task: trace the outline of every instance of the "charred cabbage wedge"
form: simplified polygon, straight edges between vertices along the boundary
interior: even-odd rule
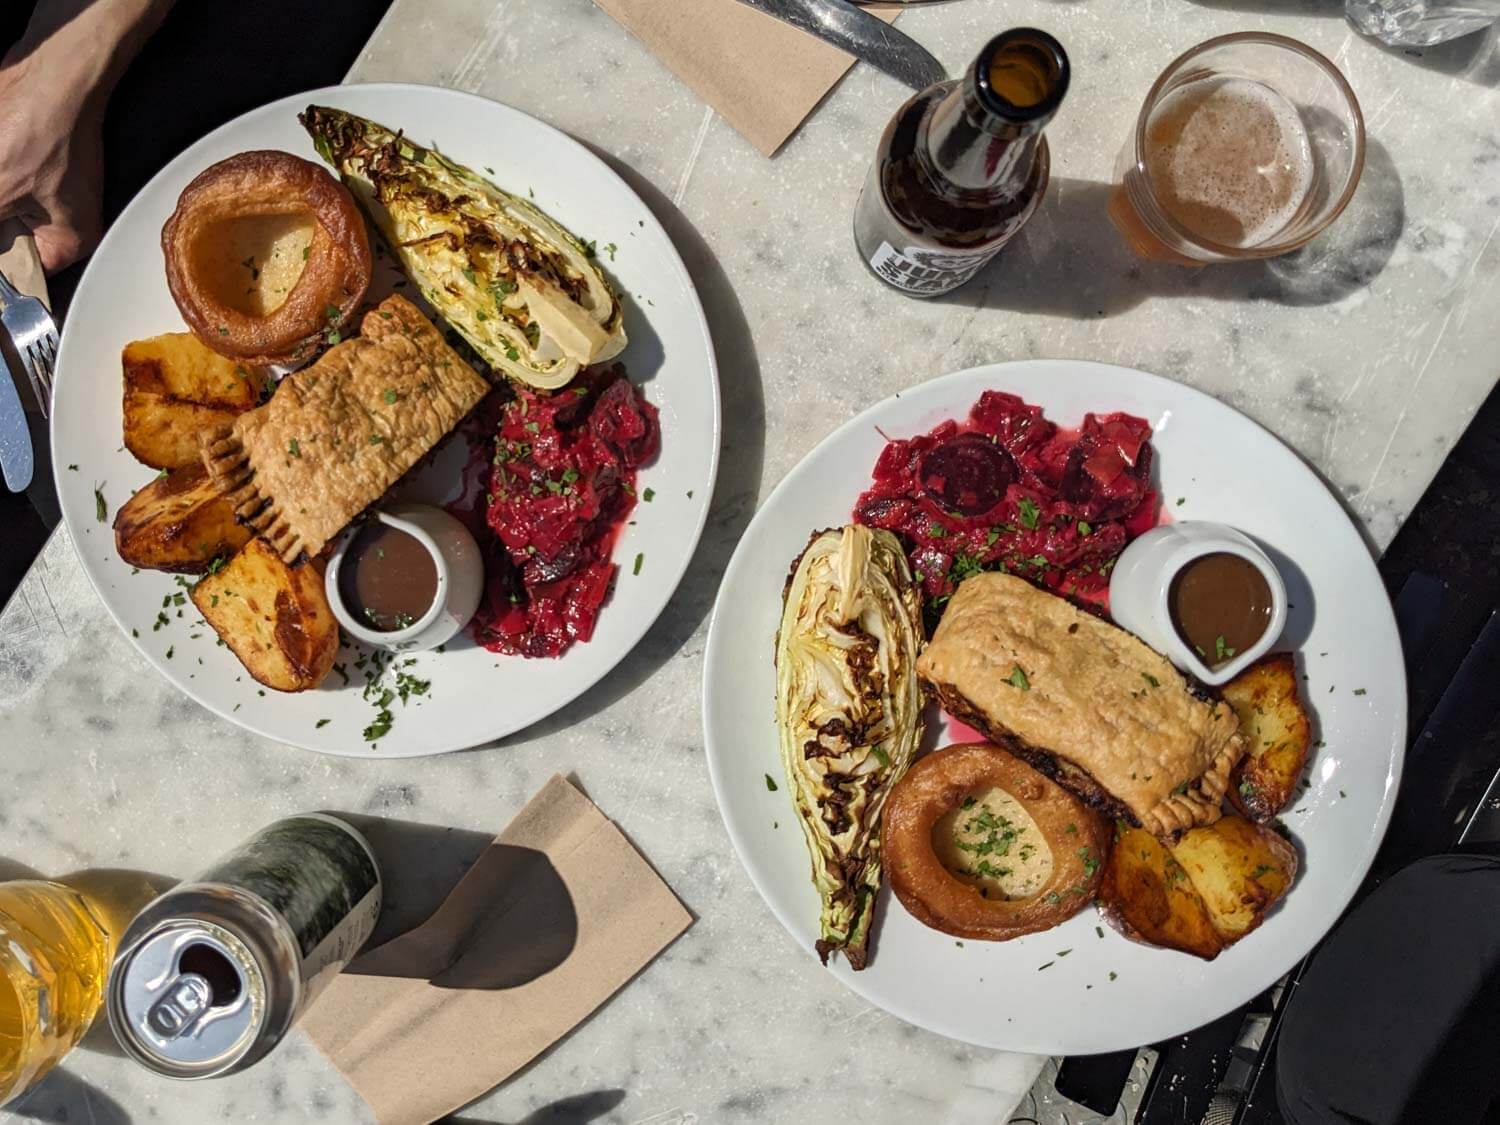
[[[880,832],[882,813],[889,792],[908,767],[921,734],[921,697],[915,666],[921,643],[921,598],[898,540],[890,532],[853,525],[815,534],[793,568],[785,590],[783,615],[776,643],[777,711],[783,767],[811,857],[813,879],[822,900],[818,953],[826,964],[829,953],[841,949],[853,969],[865,968],[870,927],[882,874]]]
[[[523,383],[547,390],[563,387],[585,366],[615,357],[626,345],[621,301],[593,259],[593,251],[535,206],[494,186],[474,172],[378,124],[337,109],[312,105],[299,117],[321,155],[336,168],[430,303],[494,368]]]

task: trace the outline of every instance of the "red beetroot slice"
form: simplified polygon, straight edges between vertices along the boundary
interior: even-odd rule
[[[1017,475],[1013,457],[995,442],[978,433],[960,435],[928,451],[922,459],[920,468],[921,486],[927,496],[950,511],[966,516],[980,516],[993,510],[1005,496],[1007,488]]]

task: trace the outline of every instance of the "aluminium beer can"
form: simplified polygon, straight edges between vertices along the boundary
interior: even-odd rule
[[[130,924],[120,942],[107,989],[107,1016],[121,1048],[137,1063],[164,1076],[187,1079],[222,1076],[248,1068],[271,1051],[331,979],[338,974],[371,935],[382,903],[382,879],[367,840],[349,823],[321,812],[277,820],[193,878],[154,900]]]

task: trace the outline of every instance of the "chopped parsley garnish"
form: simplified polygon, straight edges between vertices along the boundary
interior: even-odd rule
[[[1259,865],[1250,872],[1249,878],[1253,880],[1259,879],[1263,875],[1276,870],[1274,866],[1266,864]]]
[[[1222,661],[1236,655],[1236,648],[1227,645],[1223,635],[1218,635],[1215,639],[1215,660]]]
[[[392,388],[386,388],[382,393],[382,399],[387,404],[393,404],[397,402],[399,397],[396,391]]]
[[[635,558],[632,571],[633,575],[638,576],[641,572],[644,557],[643,553],[638,553]]]
[[[877,745],[872,747],[870,751],[871,755],[875,757],[882,767],[889,767],[891,763],[889,756],[883,747]]]
[[[95,486],[94,490],[95,502],[96,506],[95,511],[97,522],[103,523],[107,521],[108,517],[108,507],[103,494],[104,482]]]
[[[949,578],[956,584],[982,571],[982,565],[979,559],[965,554],[956,556],[949,571]]]
[[[315,725],[315,729],[320,729],[329,724],[332,720],[325,718],[317,720]]]
[[[1029,680],[1021,667],[1018,664],[1013,666],[1013,670],[1011,674],[1007,679],[1008,683],[1022,691],[1030,691],[1030,685]]]
[[[365,728],[362,733],[365,741],[374,742],[388,734],[392,726],[393,716],[388,707],[381,706],[374,721]]]
[[[1030,497],[1022,497],[1018,502],[1019,517],[1021,524],[1029,530],[1033,530],[1038,527],[1040,508]]]
[[[1358,688],[1353,690],[1353,694],[1356,696],[1363,696],[1367,694],[1366,689],[1362,688]]]
[[[971,795],[964,798],[964,799],[960,807],[966,810],[972,808],[977,803],[976,798]]]
[[[519,360],[519,350],[514,346],[512,345],[507,347],[506,352],[505,353],[508,360],[515,361]]]
[[[1092,855],[1089,847],[1086,845],[1078,849],[1077,855],[1083,860],[1086,877],[1091,877],[1100,865],[1100,861]]]
[[[778,786],[774,779],[767,772],[764,776],[766,786],[768,791],[775,792],[778,790]]]
[[[1117,978],[1117,973],[1114,971],[1109,971],[1108,976],[1109,981],[1115,981]]]
[[[369,445],[376,445],[380,444],[385,440],[382,435],[373,432],[369,437]]]
[[[1051,967],[1056,962],[1052,961],[1049,961],[1039,966],[1037,971],[1042,971]]]
[[[288,449],[289,456],[300,458],[300,444],[296,438],[289,440]]]
[[[1080,535],[1085,537],[1091,534],[1092,528],[1090,523],[1083,520],[1079,520],[1076,525]]]
[[[1142,672],[1141,675],[1151,688],[1160,688],[1160,681],[1150,673]]]
[[[653,499],[655,494],[653,488],[648,487],[641,491],[641,499],[645,502],[651,502]]]

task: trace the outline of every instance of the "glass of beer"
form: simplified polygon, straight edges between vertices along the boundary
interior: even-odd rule
[[[47,1073],[84,1035],[100,1008],[112,951],[112,938],[90,901],[77,891],[59,883],[36,880],[0,883],[0,1105],[24,1091]]]
[[[1294,39],[1268,33],[1237,33],[1209,40],[1180,55],[1155,81],[1140,112],[1133,134],[1120,153],[1109,203],[1109,216],[1134,250],[1145,258],[1190,265],[1278,256],[1305,245],[1341,213],[1355,191],[1363,167],[1365,139],[1362,115],[1353,92],[1339,70],[1321,54]]]

